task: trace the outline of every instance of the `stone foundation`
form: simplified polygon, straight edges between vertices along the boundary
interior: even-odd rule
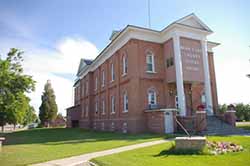
[[[175,148],[178,150],[189,150],[187,149],[194,150],[201,150],[205,147],[206,143],[206,137],[176,137],[175,142]]]

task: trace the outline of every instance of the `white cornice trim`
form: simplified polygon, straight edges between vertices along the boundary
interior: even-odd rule
[[[80,79],[84,77],[88,72],[92,72],[96,69],[115,53],[118,50],[123,46],[131,39],[135,39],[152,42],[157,43],[163,43],[171,38],[175,34],[176,34],[181,37],[186,37],[198,40],[206,40],[206,36],[212,33],[212,31],[202,30],[203,29],[194,28],[184,25],[178,24],[177,22],[172,24],[171,24],[166,28],[161,31],[157,31],[145,28],[142,28],[134,26],[129,25],[122,31],[120,33],[117,37],[113,39],[109,45],[103,50],[93,62],[92,64],[82,71],[81,72]],[[192,16],[190,15],[191,16],[187,18],[189,19]]]

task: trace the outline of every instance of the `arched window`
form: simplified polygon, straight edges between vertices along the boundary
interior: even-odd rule
[[[148,104],[151,109],[153,105],[154,107],[157,103],[156,96],[156,91],[152,89],[151,88],[148,92]]]
[[[123,112],[128,112],[128,97],[127,92],[124,92],[123,97]]]
[[[148,72],[155,72],[154,56],[154,54],[152,52],[148,51],[146,57],[147,71]]]
[[[124,53],[123,57],[122,57],[123,71],[122,75],[126,75],[127,74],[128,66],[128,60],[126,59],[128,59],[126,54]]]

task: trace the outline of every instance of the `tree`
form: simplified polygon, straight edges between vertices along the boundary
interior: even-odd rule
[[[41,106],[39,108],[40,112],[39,113],[39,117],[41,121],[42,126],[44,126],[49,127],[50,123],[56,118],[57,114],[57,105],[55,100],[56,98],[54,94],[54,91],[51,85],[51,83],[49,79],[45,85],[43,94],[41,98],[42,100]]]
[[[36,122],[38,118],[37,117],[36,112],[35,114],[35,110],[33,106],[29,106],[29,107],[26,112],[24,118],[23,125],[25,125],[25,126],[33,122]]]
[[[21,62],[23,61],[22,56],[23,52],[15,48],[11,48],[5,59],[0,59],[0,123],[3,131],[3,126],[7,123],[15,124],[22,123],[24,116],[29,104],[29,98],[25,94],[35,90],[35,82],[31,76],[24,74]]]

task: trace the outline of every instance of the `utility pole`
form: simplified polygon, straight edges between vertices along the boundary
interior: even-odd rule
[[[150,0],[148,0],[148,28],[151,28],[151,19],[150,16],[151,18],[150,13],[151,15],[150,10]]]
[[[247,77],[250,78],[250,74],[247,74]],[[250,58],[249,61],[250,63]],[[249,45],[249,47],[250,47],[250,46]]]

